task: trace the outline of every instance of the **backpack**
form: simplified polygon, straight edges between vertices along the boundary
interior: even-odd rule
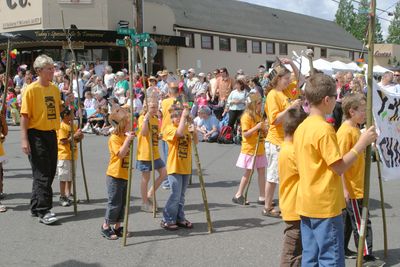
[[[221,129],[219,134],[217,140],[218,143],[227,144],[232,144],[233,142],[233,137],[232,128],[229,126],[223,126]]]

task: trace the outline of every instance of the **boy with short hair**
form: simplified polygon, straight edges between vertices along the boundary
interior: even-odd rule
[[[345,228],[352,229],[354,236],[356,247],[358,246],[359,235],[358,231],[361,223],[360,221],[362,213],[362,205],[364,193],[365,156],[363,151],[357,158],[354,164],[342,175],[344,195],[346,200],[346,204],[345,219],[348,215],[350,222],[346,219],[345,224]],[[355,93],[344,97],[342,103],[343,113],[346,119],[342,124],[337,133],[337,137],[340,151],[343,154],[348,153],[357,142],[361,135],[359,125],[365,124],[366,116],[366,97],[360,93]],[[364,249],[364,261],[375,261],[376,259],[372,254],[372,234],[371,221],[368,219],[366,227],[366,245]],[[345,253],[349,251],[346,242],[350,239],[350,235],[345,243]]]
[[[344,245],[342,211],[345,207],[345,203],[342,183],[340,176],[354,163],[361,152],[376,139],[375,127],[370,127],[361,137],[348,153],[341,155],[337,141],[335,130],[330,124],[325,121],[325,116],[332,113],[335,106],[337,94],[334,80],[329,76],[322,74],[315,74],[308,79],[305,94],[310,106],[310,114],[297,129],[294,135],[294,144],[295,156],[300,177],[296,201],[296,211],[301,217],[301,230],[303,251],[302,258],[302,266],[314,266],[318,264],[322,266],[345,266],[344,255]]]
[[[62,121],[60,127],[61,128],[57,131],[58,147],[58,159],[57,168],[58,178],[60,181],[60,196],[59,200],[61,206],[65,207],[70,206],[72,202],[70,198],[72,194],[71,190],[72,180],[72,164],[76,165],[76,161],[78,156],[76,143],[80,142],[83,138],[83,133],[75,125],[73,126],[74,132],[74,162],[72,162],[71,141],[71,125],[72,113],[70,109],[65,109],[61,114]]]
[[[299,107],[288,110],[283,125],[285,135],[278,158],[278,171],[280,179],[279,188],[280,209],[282,217],[285,222],[286,226],[284,233],[283,247],[281,255],[280,267],[293,266],[301,266],[301,258],[302,252],[300,226],[300,217],[296,212],[296,197],[299,179],[299,175],[297,169],[293,144],[293,136],[295,131],[298,126],[308,115]]]

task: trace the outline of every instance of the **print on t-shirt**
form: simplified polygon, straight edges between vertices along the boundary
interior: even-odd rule
[[[129,168],[129,152],[128,155],[123,158],[121,164],[121,168]]]
[[[158,126],[156,125],[151,125],[152,135],[152,139],[153,145],[154,147],[158,146]]]
[[[49,120],[53,120],[57,118],[56,113],[55,100],[53,96],[45,96],[45,103],[47,110],[47,119]]]
[[[178,139],[178,157],[184,159],[186,159],[188,157],[189,139],[188,135],[186,135]]]

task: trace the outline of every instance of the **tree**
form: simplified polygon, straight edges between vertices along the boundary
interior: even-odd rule
[[[389,26],[388,31],[388,36],[386,40],[387,44],[388,43],[400,44],[400,0],[396,5],[393,18]]]
[[[348,32],[351,33],[352,28],[354,25],[355,14],[354,11],[354,6],[352,5],[352,1],[344,0],[340,0],[339,5],[337,11],[335,15],[335,22],[344,29]]]
[[[383,37],[381,24],[378,17],[376,17],[376,21],[375,36],[375,43],[384,43],[384,41]]]
[[[361,41],[363,41],[367,39],[366,33],[367,33],[368,26],[369,20],[368,12],[369,6],[368,0],[361,0],[358,7],[358,11],[356,15],[355,14],[355,19],[354,24],[351,31],[354,37]]]

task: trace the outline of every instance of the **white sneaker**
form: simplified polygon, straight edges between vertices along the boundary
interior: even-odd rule
[[[55,215],[56,214],[52,213],[50,211],[46,213],[43,217],[39,217],[39,222],[43,223],[44,224],[49,225],[54,223],[59,220],[58,219]]]

